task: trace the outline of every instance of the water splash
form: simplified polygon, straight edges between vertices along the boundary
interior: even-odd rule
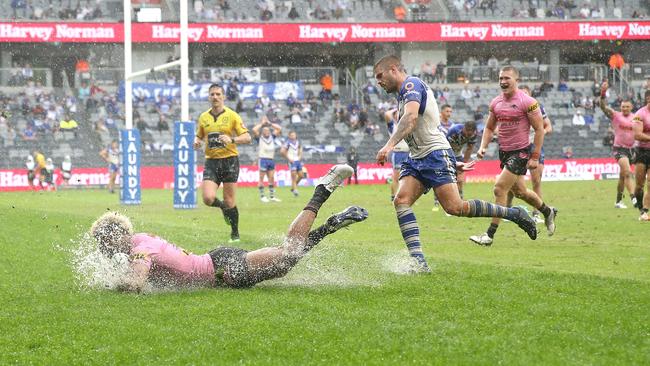
[[[128,262],[128,256],[121,253],[109,258],[102,254],[98,249],[95,241],[89,232],[84,232],[74,239],[70,240],[71,245],[67,248],[59,246],[57,247],[65,252],[69,255],[70,265],[74,273],[76,285],[82,290],[115,290],[132,274]]]

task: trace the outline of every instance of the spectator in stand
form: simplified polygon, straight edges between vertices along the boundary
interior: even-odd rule
[[[328,72],[327,71],[320,79],[320,84],[322,88],[320,95],[321,102],[330,101],[332,97],[333,84],[333,80],[332,75]]]
[[[569,91],[569,88],[565,80],[564,79],[560,79],[558,85],[557,90],[563,92]]]
[[[159,119],[157,125],[157,130],[161,133],[164,131],[169,131],[170,127],[169,128],[169,124],[164,114],[160,114],[159,117]]]
[[[81,102],[85,102],[90,96],[90,91],[91,93],[90,87],[86,81],[81,81],[80,86],[79,86],[77,95]]]
[[[146,132],[147,129],[149,129],[149,127],[147,123],[145,121],[142,116],[138,115],[136,119],[135,124],[136,128],[142,133]]]
[[[615,82],[614,78],[617,73],[621,71],[621,70],[625,65],[625,61],[621,52],[614,52],[610,57],[608,61],[609,69],[609,79],[611,85]]]
[[[399,22],[404,22],[406,18],[406,10],[402,4],[400,3],[399,3],[394,7],[393,12],[396,21]]]
[[[591,10],[590,9],[586,3],[583,3],[583,4],[579,11],[579,18],[586,19],[590,18],[591,14]]]
[[[570,159],[573,158],[573,153],[572,146],[566,146],[562,148],[563,152],[562,157],[566,159]]]
[[[257,98],[254,105],[253,109],[257,116],[258,117],[262,117],[260,116],[264,115],[264,107],[261,101],[261,98]]]
[[[572,119],[572,124],[576,126],[584,126],[586,123],[583,113],[580,109],[576,109],[576,110]]]
[[[36,132],[35,130],[32,122],[28,122],[30,123],[27,123],[25,128],[22,133],[22,139],[25,141],[31,141],[36,140]]]
[[[291,8],[288,13],[287,17],[292,20],[294,20],[300,18],[300,15],[296,9],[292,1],[291,6]]]
[[[446,64],[441,59],[436,65],[435,74],[435,78],[436,82],[441,83],[445,82],[445,70]]]
[[[63,132],[72,132],[75,138],[77,137],[77,132],[79,127],[78,124],[70,114],[66,114],[63,119],[59,122],[59,130]]]
[[[473,93],[472,92],[469,88],[469,84],[465,84],[463,90],[462,90],[460,95],[463,100],[465,100],[465,102],[469,102],[473,97]]]
[[[291,110],[289,117],[290,123],[293,124],[298,124],[302,123],[302,117],[300,109],[293,107]]]
[[[297,102],[295,96],[294,98],[293,93],[290,93],[286,100],[286,104],[289,108],[293,108],[296,103]]]

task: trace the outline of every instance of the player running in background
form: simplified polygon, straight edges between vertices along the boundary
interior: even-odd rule
[[[118,140],[113,140],[106,148],[100,151],[100,155],[108,164],[109,180],[108,187],[109,193],[114,193],[114,190],[116,178],[119,171],[119,156],[120,154]]]
[[[543,200],[541,184],[545,160],[544,147],[542,146],[539,160],[537,168],[533,169],[529,169],[530,175],[531,176],[532,190]],[[552,132],[552,124],[542,104],[540,102],[540,110],[542,114],[544,133],[545,137]],[[540,212],[536,209],[534,209],[532,215],[534,220],[538,223],[543,223],[544,219],[540,217]],[[512,206],[512,202],[514,198],[514,193],[511,191],[508,192],[508,207]],[[518,88],[530,96],[531,94],[530,89],[527,85],[523,85]],[[529,134],[529,142],[534,145],[534,136],[535,132],[532,128]]]
[[[639,220],[644,221],[650,221],[648,213],[650,206],[650,113],[650,90],[646,90],[644,97],[646,105],[638,110],[635,114],[633,119],[634,123],[633,129],[634,133],[634,137],[638,144],[636,150],[636,157],[635,172],[636,180],[635,193],[637,202],[637,206],[640,210],[640,215]],[[649,193],[644,196],[644,187],[647,183]]]
[[[39,188],[43,188],[43,184],[45,177],[47,173],[46,166],[46,158],[42,153],[37,150],[33,151],[34,160],[36,165],[34,169],[35,177],[38,180]]]
[[[28,171],[27,178],[27,182],[30,188],[30,189],[34,189],[34,185],[33,182],[35,178],[35,168],[36,164],[34,160],[34,156],[32,155],[28,155],[25,164]]]
[[[275,161],[276,139],[281,135],[282,127],[278,124],[270,122],[268,118],[264,115],[259,123],[253,127],[253,132],[255,137],[258,141],[258,156],[259,178],[258,187],[261,201],[266,203],[270,201],[279,202],[282,201],[275,196],[275,184],[274,180],[275,166]],[[267,198],[264,193],[264,179],[265,175],[268,181],[269,197]]]
[[[46,185],[46,189],[49,190],[56,190],[56,188],[54,180],[54,164],[52,158],[46,158],[45,173],[41,176],[43,177],[43,181]]]
[[[200,149],[205,140],[205,162],[202,186],[202,198],[205,205],[220,208],[227,224],[231,226],[230,242],[236,242],[240,240],[239,231],[239,213],[236,204],[236,190],[239,171],[238,144],[247,144],[251,143],[251,137],[238,113],[225,106],[225,98],[223,86],[213,83],[209,88],[209,94],[208,98],[211,108],[200,115],[198,119],[198,128],[194,143],[194,149]],[[216,197],[217,190],[223,183],[223,202]]]
[[[61,164],[61,171],[63,182],[63,183],[66,187],[69,183],[69,179],[71,178],[71,174],[72,164],[70,155],[66,155],[63,160]]]
[[[477,137],[477,130],[476,123],[472,121],[469,121],[464,124],[457,124],[452,126],[447,132],[446,137],[455,155],[456,161],[467,163],[471,162],[471,157]],[[457,184],[460,197],[463,198],[463,188],[465,180],[465,175],[463,171],[457,171]],[[463,146],[465,146],[465,150],[462,151]]]
[[[402,163],[408,159],[409,153],[409,146],[403,139],[394,146],[391,154],[390,155],[390,161],[393,168],[392,181],[390,186],[391,192],[391,203],[394,199],[398,188],[399,176]],[[388,130],[391,135],[395,132],[398,119],[398,108],[387,110],[384,115],[387,124]]]
[[[634,113],[632,113],[633,104],[629,101],[622,101],[620,106],[621,110],[620,112],[614,110],[607,105],[606,94],[608,88],[608,84],[605,80],[601,86],[599,102],[600,107],[603,112],[611,121],[614,132],[614,142],[612,146],[612,152],[620,168],[615,207],[623,209],[628,208],[622,201],[625,188],[626,187],[632,201],[633,206],[636,206],[636,200],[634,190],[634,182],[631,170],[631,164],[634,163],[633,156],[635,140],[633,128],[633,124]]]
[[[237,248],[220,247],[204,255],[194,255],[158,237],[148,234],[140,233],[134,234],[132,224],[128,218],[115,212],[104,213],[92,226],[91,234],[96,239],[99,250],[108,257],[118,256],[128,256],[130,271],[117,288],[120,290],[138,292],[151,285],[248,288],[262,281],[282,277],[288,273],[306,253],[319,243],[325,237],[351,224],[365,220],[369,214],[362,207],[352,206],[343,211],[328,218],[324,224],[314,230],[310,230],[319,210],[336,188],[348,177],[352,174],[352,168],[346,165],[338,165],[331,168],[316,187],[313,196],[307,205],[291,224],[282,245],[255,250],[250,252]]]
[[[490,104],[489,112],[480,147],[477,154],[479,159],[483,158],[495,131],[498,126],[499,150],[502,171],[497,178],[494,187],[495,203],[501,205],[507,205],[509,191],[513,192],[516,197],[522,199],[540,211],[545,216],[545,222],[549,236],[553,235],[555,231],[555,225],[554,220],[557,212],[555,208],[547,206],[535,192],[526,188],[524,177],[528,169],[537,169],[544,137],[543,119],[538,102],[517,86],[519,75],[517,69],[511,66],[505,66],[499,72],[499,82],[502,93],[493,99]],[[494,218],[486,233],[470,237],[470,240],[480,245],[491,246],[501,218]],[[531,126],[535,130],[534,143],[530,144],[529,135]]]
[[[453,111],[452,107],[448,104],[443,104],[440,109],[440,124],[438,128],[446,135],[451,128],[456,124],[451,119]]]
[[[304,176],[302,160],[303,149],[302,144],[298,139],[295,130],[288,133],[288,138],[282,146],[281,153],[288,161],[291,174],[291,192],[294,196],[298,197],[298,185]]]
[[[456,163],[454,153],[442,131],[438,129],[439,121],[439,111],[433,92],[421,79],[407,75],[398,56],[389,55],[382,58],[374,65],[373,71],[378,84],[388,93],[398,93],[399,121],[395,130],[388,141],[378,152],[376,158],[377,162],[383,165],[392,149],[403,139],[407,142],[410,151],[409,158],[402,164],[398,191],[393,202],[402,236],[410,253],[416,264],[415,272],[430,272],[421,247],[418,222],[411,207],[421,195],[432,189],[437,195],[444,210],[451,215],[467,217],[503,217],[515,222],[534,240],[537,234],[534,222],[522,208],[508,208],[480,200],[463,201],[460,197],[456,180]]]
[[[446,136],[450,129],[456,124],[451,119],[453,111],[452,107],[448,104],[443,104],[440,109],[440,124],[438,127],[443,133]],[[439,201],[434,191],[434,206],[432,207],[432,211],[437,212],[439,211]],[[462,189],[461,191],[461,198],[462,196]],[[459,174],[463,174],[460,171]]]

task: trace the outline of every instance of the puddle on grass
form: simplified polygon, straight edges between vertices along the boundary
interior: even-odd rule
[[[360,254],[358,249],[345,248],[349,243],[328,238],[309,253],[283,278],[263,282],[257,285],[261,287],[378,287],[385,281],[387,273],[406,275],[411,271],[413,263],[407,252],[403,250],[384,253]],[[70,260],[70,265],[74,273],[77,286],[82,290],[116,290],[131,273],[127,258],[118,256],[109,259],[98,250],[94,239],[89,232],[84,232],[77,238],[70,240],[70,245],[65,248],[58,244],[56,248],[67,253]],[[147,293],[164,291],[191,290],[191,287],[175,285],[170,280],[169,283],[157,282],[154,286],[149,283],[143,292]],[[279,234],[272,234],[259,241],[269,246],[281,243],[283,236]]]

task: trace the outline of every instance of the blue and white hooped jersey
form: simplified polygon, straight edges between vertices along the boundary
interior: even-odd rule
[[[476,133],[470,136],[465,136],[462,131],[464,126],[461,124],[457,124],[452,126],[447,133],[447,139],[450,143],[451,147],[455,154],[460,154],[463,146],[467,144],[471,144],[472,145],[476,143],[477,137]]]
[[[439,128],[440,123],[439,116],[439,109],[432,91],[423,81],[416,77],[408,76],[400,88],[398,95],[398,105],[399,111],[398,115],[400,119],[404,113],[404,106],[409,102],[414,101],[419,103],[417,127],[408,135],[404,139],[408,144],[411,158],[416,159],[423,158],[433,151],[438,150],[451,149],[445,135]]]
[[[271,135],[269,137],[265,137],[260,135],[258,139],[258,157],[261,158],[274,159],[275,152],[276,146],[276,140],[275,136]]]
[[[114,150],[110,144],[107,148],[107,149],[109,164],[115,165],[119,165],[119,153],[120,155],[119,148]]]
[[[287,139],[284,145],[287,151],[287,154],[289,161],[299,161],[300,159],[300,150],[301,146],[300,141],[296,139],[294,141]]]

